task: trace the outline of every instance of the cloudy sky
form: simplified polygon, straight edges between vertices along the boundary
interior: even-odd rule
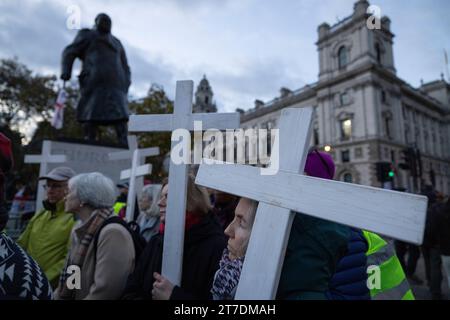
[[[81,27],[91,27],[97,13],[104,12],[111,16],[113,23],[113,34],[122,41],[128,56],[133,82],[130,92],[133,97],[143,97],[152,83],[161,84],[172,99],[176,80],[193,79],[196,85],[205,73],[212,86],[219,111],[233,111],[237,108],[252,109],[255,98],[267,101],[278,95],[279,88],[284,86],[294,90],[318,80],[318,59],[315,43],[317,39],[317,26],[323,22],[333,24],[351,14],[355,0],[126,0],[0,0],[0,58],[16,56],[35,71],[42,73],[59,73],[60,57],[63,48],[73,40],[77,31],[67,28],[67,21],[74,9],[79,10]],[[394,55],[398,75],[414,86],[418,86],[421,78],[427,81],[438,79],[444,67],[444,47],[450,53],[450,0],[374,0],[370,3],[380,7],[383,15],[390,16],[395,37]]]

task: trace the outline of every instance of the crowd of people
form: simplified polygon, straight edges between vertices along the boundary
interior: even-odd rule
[[[196,184],[194,174],[188,175],[182,279],[180,285],[175,285],[162,274],[163,244],[171,236],[165,233],[167,197],[171,187],[166,179],[161,185],[146,185],[139,196],[135,222],[124,222],[128,184],[115,185],[111,179],[98,172],[77,174],[69,167],[58,167],[38,179],[45,180],[46,196],[42,210],[36,212],[16,243],[4,232],[0,232],[0,268],[5,272],[0,281],[0,299],[58,299],[62,300],[101,299],[115,300],[119,299],[182,300],[190,299],[213,300],[234,300],[258,206],[254,200],[232,196],[216,190],[208,190]],[[401,242],[396,244],[376,234],[301,214],[296,212],[293,222],[281,271],[276,298],[302,300],[412,300],[414,296],[409,285],[414,273],[404,262]],[[423,251],[427,265],[427,277],[437,300],[443,276],[441,263],[449,273],[450,247],[448,237],[450,214],[450,202],[433,199],[432,190],[428,190],[429,206]],[[313,149],[308,155],[304,171],[306,175],[326,179],[333,179],[335,167],[331,155]],[[13,164],[9,140],[0,135],[0,197],[5,193],[2,189],[4,176]],[[381,285],[369,286],[370,266],[379,266]],[[6,227],[8,214],[2,197],[0,212],[0,231]],[[79,270],[79,280],[73,277],[75,270]],[[408,259],[413,260],[411,252]]]

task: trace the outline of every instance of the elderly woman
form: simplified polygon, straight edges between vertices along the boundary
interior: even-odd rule
[[[121,295],[126,284],[127,277],[133,272],[135,261],[135,251],[132,237],[129,231],[122,225],[118,223],[107,223],[113,216],[113,206],[116,192],[114,183],[99,172],[78,175],[69,180],[69,191],[66,197],[65,210],[76,215],[81,221],[81,225],[74,229],[72,235],[72,242],[66,266],[62,273],[59,286],[56,292],[56,297],[60,299],[92,299],[96,300],[105,299],[118,299]],[[66,285],[72,283],[69,278],[74,270],[80,268],[80,286],[73,288]]]
[[[216,217],[210,210],[211,206],[208,194],[205,188],[195,185],[194,176],[188,175],[187,200],[182,278],[181,286],[175,286],[160,274],[161,270],[165,219],[167,204],[167,197],[170,187],[167,182],[163,184],[159,205],[161,217],[160,233],[151,239],[141,256],[135,271],[128,281],[123,299],[185,300],[192,299],[211,299],[210,290],[215,272],[219,266],[219,261],[226,242],[221,226]]]
[[[158,204],[159,195],[161,190],[161,185],[145,185],[140,196],[139,201],[140,214],[136,222],[139,226],[140,230],[140,234],[144,237],[147,242],[155,235],[158,234],[159,230],[160,214]]]
[[[345,254],[349,235],[349,228],[338,224],[297,213],[292,226],[282,270],[276,299],[326,299],[328,289],[338,261]],[[230,300],[234,299],[257,209],[257,202],[245,198],[241,198],[235,211],[235,218],[226,229],[225,234],[229,237],[228,246],[224,251],[219,268],[215,275],[211,292],[215,300]],[[329,155],[310,151],[307,158],[305,169],[305,174],[326,179],[332,179],[334,172],[334,163]]]

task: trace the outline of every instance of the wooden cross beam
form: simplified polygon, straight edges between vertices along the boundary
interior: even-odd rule
[[[48,170],[48,163],[63,163],[67,161],[66,155],[51,155],[51,141],[44,140],[43,142],[41,155],[25,155],[24,162],[32,164],[38,163],[40,164],[39,177],[46,175]],[[44,181],[40,180],[38,183],[38,188],[36,202],[36,212],[40,211],[43,207],[44,193],[45,195],[44,186]]]
[[[223,114],[211,113],[201,114],[203,113],[192,113],[193,81],[178,81],[176,87],[176,94],[173,114],[153,115],[131,115],[129,122],[129,132],[160,132],[173,131],[177,129],[185,129],[191,131],[194,129],[194,121],[202,121],[202,129],[234,129],[239,127],[240,118],[238,113]],[[169,183],[168,202],[166,214],[162,269],[162,274],[171,281],[174,285],[180,285],[181,281],[183,256],[187,184],[188,164],[176,164],[171,160],[169,171]],[[177,145],[177,141],[172,140],[171,150]]]

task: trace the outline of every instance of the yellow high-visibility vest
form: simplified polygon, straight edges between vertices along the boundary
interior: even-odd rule
[[[126,203],[122,202],[116,202],[114,205],[113,210],[114,208],[114,214],[117,215],[118,215],[121,209],[126,206]]]
[[[380,271],[381,286],[380,288],[370,289],[370,293],[372,300],[416,300],[412,292],[400,262],[396,254],[392,243],[388,243],[375,233],[363,231],[364,236],[368,242],[367,261],[368,266],[378,266]]]

